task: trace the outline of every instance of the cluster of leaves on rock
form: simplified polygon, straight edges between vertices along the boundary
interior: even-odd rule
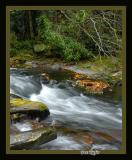
[[[78,61],[82,59],[88,59],[93,57],[97,55],[104,56],[117,56],[122,48],[122,18],[122,12],[119,10],[54,10],[36,11],[32,11],[29,10],[25,11],[11,11],[11,34],[12,32],[11,46],[12,52],[22,49],[22,48],[27,49],[32,49],[34,44],[41,43],[45,44],[45,45],[49,46],[50,51],[54,56],[59,55],[59,57],[67,61]]]

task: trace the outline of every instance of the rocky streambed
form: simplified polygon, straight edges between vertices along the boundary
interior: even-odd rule
[[[51,121],[48,123],[44,121],[49,115],[50,114],[49,110],[47,106],[41,102],[35,102],[21,98],[12,94],[11,93],[10,104],[10,115],[11,119],[10,132],[10,148],[13,149],[29,149],[33,148],[37,145],[40,145],[55,139],[57,138],[57,134],[55,130],[52,125],[52,121]]]
[[[12,95],[10,100],[11,104],[11,148],[18,149],[38,149],[69,150],[96,149],[103,150],[120,149],[121,143],[122,117],[122,109],[120,95],[121,87],[116,89],[116,87],[112,88],[108,83],[96,78],[91,78],[91,74],[80,73],[60,67],[60,65],[39,65],[39,66],[27,63],[28,68],[12,68],[10,77],[11,83],[10,91]],[[118,93],[114,91],[118,89]],[[18,103],[19,99],[21,103]]]

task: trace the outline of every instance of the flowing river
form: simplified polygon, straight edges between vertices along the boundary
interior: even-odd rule
[[[121,101],[114,102],[114,100],[108,101],[113,96],[109,96],[109,98],[97,97],[89,95],[85,95],[82,91],[71,86],[69,81],[70,73],[58,70],[49,69],[47,72],[51,79],[49,83],[44,83],[40,75],[45,72],[41,70],[23,69],[13,69],[13,67],[10,71],[10,92],[33,101],[39,101],[45,103],[48,107],[50,112],[50,116],[54,121],[55,125],[57,129],[57,139],[56,139],[37,147],[40,149],[59,150],[81,150],[89,148],[95,149],[108,150],[116,150],[120,149],[121,143],[122,118],[122,110]],[[28,130],[28,126],[17,124],[21,130]]]

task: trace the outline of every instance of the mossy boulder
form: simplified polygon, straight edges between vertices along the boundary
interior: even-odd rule
[[[55,139],[57,138],[57,135],[55,129],[52,127],[46,127],[38,129],[32,131],[28,131],[19,133],[13,134],[10,135],[10,148],[13,149],[17,150],[24,149],[31,149],[33,147],[38,146],[45,143]]]
[[[47,106],[44,104],[40,102],[36,102],[20,98],[13,98],[15,99],[11,99],[10,102],[10,114],[13,115],[13,114],[18,116],[19,113],[19,115],[24,114],[26,114],[26,116],[32,118],[32,119],[38,117],[39,119],[43,119],[49,115],[50,113]],[[11,117],[15,117],[17,116],[13,116]]]
[[[47,48],[45,44],[36,44],[36,46],[35,44],[33,48],[35,53],[40,53],[46,50]]]

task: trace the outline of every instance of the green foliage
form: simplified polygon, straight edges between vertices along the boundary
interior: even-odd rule
[[[86,49],[85,46],[84,46],[78,42],[74,38],[62,35],[59,33],[53,30],[52,29],[52,24],[45,16],[41,16],[38,20],[39,28],[39,35],[44,41],[52,46],[52,48],[58,49],[58,50],[63,58],[67,61],[78,61],[83,58],[87,58],[91,56],[92,55],[91,52]]]
[[[63,59],[67,61],[79,61],[83,59],[89,60],[91,58],[98,56],[113,56],[118,57],[120,50],[122,50],[122,10],[52,10],[38,11],[22,10],[17,11],[15,10],[11,12],[11,34],[12,32],[11,41],[11,55],[16,54],[22,49],[29,50],[33,48],[34,44],[36,45],[38,41],[45,45],[50,49],[45,50],[44,54],[39,54],[42,56],[46,53],[50,52],[53,57],[57,57],[57,55]]]
[[[38,44],[34,45],[34,52],[39,53],[40,53],[46,50],[47,48],[47,46],[42,43],[43,44]]]
[[[31,50],[32,48],[33,42],[30,40],[29,40],[21,41],[23,40],[19,41],[21,40],[18,41],[16,36],[13,32],[11,35],[11,40],[10,47],[11,45],[10,49],[10,53],[12,57],[14,55],[18,53],[19,53],[20,50]]]

